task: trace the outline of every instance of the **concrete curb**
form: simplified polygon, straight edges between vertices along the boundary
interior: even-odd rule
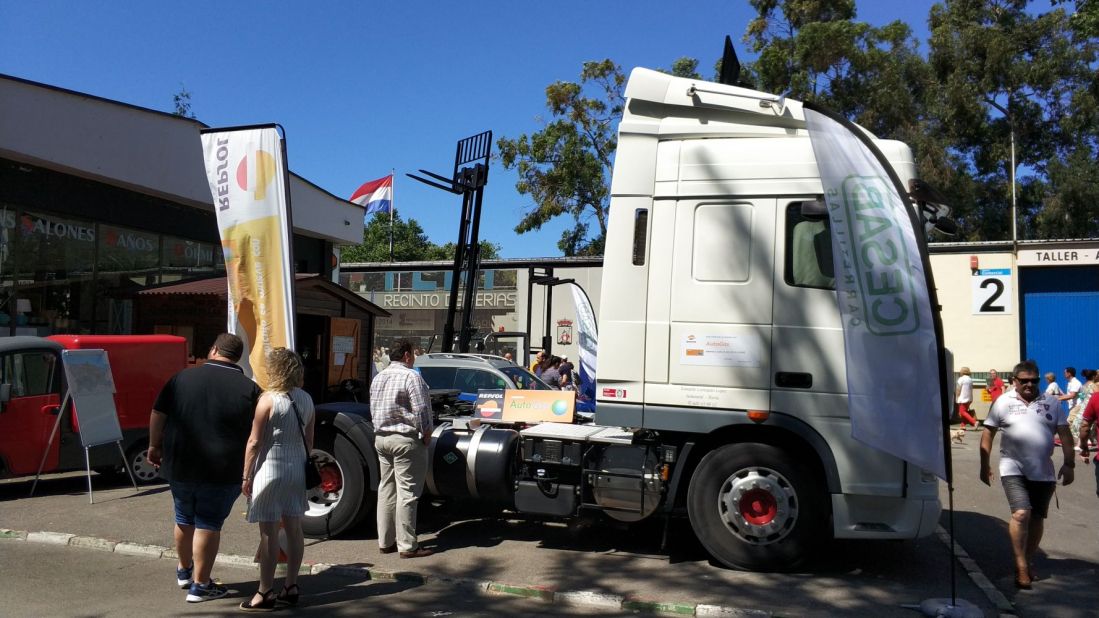
[[[955,540],[953,547],[953,552],[955,557],[965,570],[973,583],[984,593],[986,597],[1001,613],[1013,615],[1015,610],[1014,606],[1011,602],[988,578],[960,544]],[[936,535],[947,547],[951,547],[950,534],[940,524],[936,531]]]
[[[596,591],[558,591],[554,587],[518,585],[501,582],[472,580],[402,571],[390,571],[376,568],[318,563],[302,565],[301,574],[315,574],[325,573],[364,580],[381,580],[420,584],[435,584],[459,587],[483,594],[521,597],[554,604],[665,615],[729,616],[768,617],[774,615],[768,611],[737,608],[705,604],[668,602],[622,596]],[[68,546],[129,555],[162,558],[177,558],[174,548],[88,537],[56,532],[31,532],[0,528],[0,541],[18,541]],[[220,553],[216,561],[221,564],[247,568],[257,568],[253,557]]]

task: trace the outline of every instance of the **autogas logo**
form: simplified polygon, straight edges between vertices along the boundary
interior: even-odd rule
[[[236,182],[241,189],[252,193],[255,200],[260,201],[266,199],[267,188],[274,179],[276,168],[274,155],[258,148],[253,154],[242,157],[237,166],[236,173]]]
[[[848,270],[847,283],[856,283],[861,303],[854,305],[855,299],[843,299],[849,304],[847,308],[853,322],[864,322],[871,333],[880,336],[902,335],[916,331],[920,325],[915,291],[913,287],[913,270],[904,235],[906,231],[894,217],[894,213],[903,212],[904,205],[891,203],[899,200],[891,185],[881,178],[852,176],[844,180],[842,187],[844,208],[850,243],[844,249],[846,266],[853,266],[854,273]]]

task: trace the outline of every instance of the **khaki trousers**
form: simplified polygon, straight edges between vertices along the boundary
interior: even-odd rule
[[[416,530],[417,500],[422,491],[428,464],[428,449],[418,438],[399,434],[376,435],[374,445],[379,458],[379,479],[377,513],[377,529],[380,548],[389,547],[396,542],[399,552],[409,552],[418,548]]]

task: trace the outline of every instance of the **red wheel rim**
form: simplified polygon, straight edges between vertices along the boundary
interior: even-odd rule
[[[776,518],[778,510],[777,501],[771,493],[762,489],[753,489],[746,492],[739,501],[739,508],[741,516],[751,525],[760,526],[769,524]]]
[[[326,493],[333,493],[342,489],[342,478],[338,466],[332,464],[328,464],[321,467],[320,471],[321,481],[320,488]]]

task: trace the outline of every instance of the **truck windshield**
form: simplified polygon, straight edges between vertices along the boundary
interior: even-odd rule
[[[517,366],[511,367],[502,367],[498,369],[513,381],[518,389],[527,390],[552,390],[549,386],[527,370]]]

